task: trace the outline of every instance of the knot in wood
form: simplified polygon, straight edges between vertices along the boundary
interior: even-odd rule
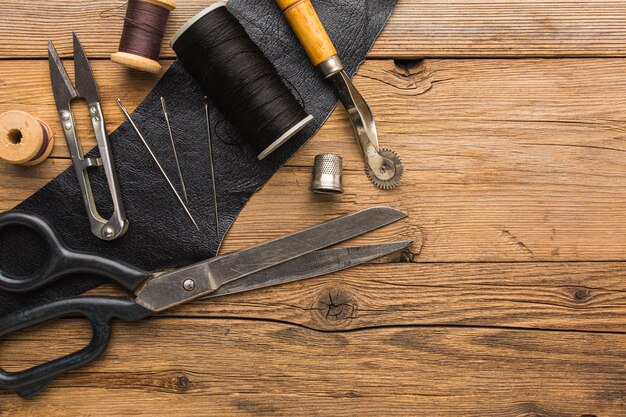
[[[187,376],[183,374],[184,375],[179,375],[174,378],[174,386],[175,390],[179,392],[183,392],[187,390],[190,386],[191,382]]]
[[[589,291],[585,288],[578,288],[574,290],[574,297],[576,301],[580,302],[586,300],[589,296]]]
[[[352,319],[357,317],[358,306],[354,298],[346,291],[340,288],[330,288],[322,291],[318,298],[317,306],[315,310],[320,318],[325,322],[334,326],[349,323]]]

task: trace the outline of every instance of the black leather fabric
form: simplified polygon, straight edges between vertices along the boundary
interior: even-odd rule
[[[263,161],[258,161],[254,151],[242,141],[237,130],[212,106],[213,143],[221,229],[218,237],[214,230],[207,143],[202,90],[179,63],[175,62],[133,114],[133,119],[155,151],[172,180],[178,183],[159,98],[165,97],[189,197],[189,207],[201,229],[197,232],[128,123],[124,123],[110,136],[130,227],[125,237],[112,242],[101,241],[91,233],[73,167],[69,169],[17,207],[44,216],[59,232],[69,247],[116,258],[148,270],[183,266],[216,255],[221,240],[251,196],[322,126],[337,102],[333,91],[312,66],[273,0],[231,0],[227,7],[241,22],[251,36],[277,68],[281,76],[304,107],[316,119],[305,130]],[[396,0],[313,0],[314,5],[335,44],[348,73],[353,76],[393,10]],[[35,293],[26,295],[0,294],[0,314],[42,302],[78,294],[102,283],[95,276],[71,276]],[[16,272],[24,269],[24,261],[30,268],[44,257],[41,245],[32,243],[33,236],[22,230],[4,230],[0,235],[0,268]],[[92,187],[102,213],[106,217],[110,208],[105,179],[100,169],[91,174]]]

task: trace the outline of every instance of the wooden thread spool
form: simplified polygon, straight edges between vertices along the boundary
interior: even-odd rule
[[[176,6],[176,0],[129,0],[126,14],[124,27],[118,51],[111,55],[111,60],[131,68],[152,73],[160,73],[161,65],[158,61],[161,45],[170,11],[174,10]]]
[[[54,136],[48,125],[42,121],[23,111],[10,111],[0,115],[0,159],[4,160],[12,164],[27,166],[31,166],[36,165],[46,160],[52,151],[54,144]]]

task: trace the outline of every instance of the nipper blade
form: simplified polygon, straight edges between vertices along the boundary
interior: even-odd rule
[[[74,65],[76,89],[82,98],[83,96],[89,105],[101,102],[99,92],[91,67],[76,33],[73,33]]]
[[[74,98],[78,97],[78,94],[72,83],[51,40],[48,44],[48,52],[50,72],[51,81],[53,93],[58,110],[70,110],[70,103]]]

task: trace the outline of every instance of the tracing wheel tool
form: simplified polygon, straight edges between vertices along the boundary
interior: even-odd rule
[[[370,107],[354,85],[346,73],[342,62],[333,44],[310,1],[311,0],[276,0],[283,13],[306,52],[312,64],[318,68],[326,79],[331,82],[335,92],[347,111],[358,140],[365,161],[366,173],[374,185],[382,189],[393,189],[399,185],[404,171],[404,166],[398,154],[392,150],[379,147],[378,136],[374,117]]]

